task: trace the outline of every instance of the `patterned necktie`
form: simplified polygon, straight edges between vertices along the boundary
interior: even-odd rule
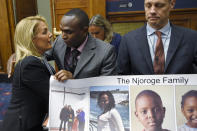
[[[71,52],[69,60],[69,65],[68,63],[69,71],[73,73],[74,73],[75,69],[77,65],[78,59],[76,58],[80,55],[80,51],[76,50],[78,49],[73,49]]]
[[[158,39],[156,45],[155,55],[154,60],[154,66],[153,64],[155,74],[163,74],[164,72],[165,58],[163,44],[161,36],[161,32],[159,31],[157,31],[155,32],[158,37]]]

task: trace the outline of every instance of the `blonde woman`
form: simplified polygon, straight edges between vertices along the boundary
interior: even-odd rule
[[[115,46],[116,51],[118,54],[118,50],[121,39],[121,35],[117,33],[113,32],[111,25],[106,19],[104,19],[101,15],[97,14],[98,15],[93,16],[90,21],[89,26],[89,33],[94,37],[104,41],[111,44],[111,45]]]
[[[16,63],[14,71],[13,80],[13,84],[12,97],[10,101],[10,104],[4,118],[3,123],[3,131],[42,131],[42,123],[45,116],[48,111],[49,89],[49,79],[52,72],[52,67],[49,66],[47,62],[43,60],[42,56],[44,52],[48,50],[52,47],[51,44],[51,39],[52,35],[48,28],[46,20],[40,16],[32,16],[23,19],[17,24],[15,34],[15,40],[14,38],[15,45]]]

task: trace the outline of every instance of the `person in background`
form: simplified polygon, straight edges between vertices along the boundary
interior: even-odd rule
[[[197,90],[191,90],[187,92],[182,96],[181,107],[182,112],[185,117],[187,121],[185,124],[181,125],[178,129],[178,131],[197,131]]]
[[[85,113],[82,108],[81,108],[77,110],[77,118],[79,123],[78,127],[79,131],[84,131],[85,125]]]
[[[194,65],[197,65],[197,31],[177,26],[172,24],[169,19],[170,11],[174,8],[176,0],[144,0],[145,15],[147,22],[144,26],[136,30],[130,32],[122,37],[121,43],[119,48],[119,52],[117,60],[117,73],[121,75],[132,75],[165,74],[190,74],[195,73]]]
[[[68,106],[66,105],[61,109],[60,116],[60,121],[61,119],[59,130],[60,131],[62,130],[62,124],[63,126],[63,131],[66,131],[66,126],[68,122],[69,116],[68,110]]]
[[[72,127],[74,122],[74,118],[75,116],[74,111],[71,106],[72,105],[68,105],[68,131],[72,131]]]
[[[46,57],[50,60],[55,60],[59,70],[55,75],[55,78],[60,81],[62,81],[75,78],[75,79],[102,76],[112,75],[116,74],[115,64],[116,62],[116,55],[115,50],[113,46],[109,44],[105,44],[104,42],[94,38],[88,33],[89,21],[88,15],[82,10],[77,8],[75,8],[68,11],[62,18],[60,24],[60,28],[62,32],[62,35],[58,36],[55,41],[53,47],[50,51],[46,53]]]
[[[105,19],[100,15],[98,14],[94,16],[93,16],[90,21],[89,26],[89,33],[94,37],[104,41],[104,42],[109,43],[114,46],[115,46],[116,52],[118,54],[119,45],[121,41],[121,35],[117,33],[113,32],[113,30],[111,24]]]
[[[123,123],[121,117],[119,113],[115,108],[115,102],[114,97],[111,92],[107,91],[101,91],[103,92],[99,93],[98,100],[98,105],[103,112],[102,114],[98,116],[98,125],[97,130],[100,131],[124,131],[124,128]]]
[[[43,57],[44,52],[52,48],[51,43],[52,33],[48,30],[48,26],[46,21],[43,17],[39,16],[32,16],[22,19],[16,26],[14,42],[15,45],[16,63],[14,71],[12,86],[13,86],[12,92],[12,96],[10,102],[10,104],[4,118],[3,123],[3,131],[43,131],[42,124],[46,114],[48,113],[49,91],[49,82],[50,76],[54,74],[54,70],[47,62]]]

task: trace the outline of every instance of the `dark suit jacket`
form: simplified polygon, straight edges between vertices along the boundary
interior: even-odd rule
[[[16,65],[14,74],[13,79],[13,84],[12,97],[8,109],[4,118],[3,125],[3,131],[30,131],[28,130],[37,131],[42,131],[42,126],[41,126],[46,113],[48,112],[49,90],[49,82],[50,74],[48,70],[45,65],[41,62],[41,60],[33,56],[30,56],[23,59],[20,67],[20,62]],[[20,79],[21,76],[21,81]],[[20,86],[19,84],[20,81]]]
[[[118,58],[117,57],[118,74],[126,75],[135,74],[154,74],[153,66],[149,49],[149,47],[147,38],[146,25],[134,31],[132,31],[125,35],[122,39],[120,46]],[[164,73],[167,74],[190,74],[194,72],[193,69],[193,64],[197,64],[197,32],[186,28],[175,26],[176,25],[171,25],[172,28],[170,42],[167,54],[167,56],[165,64],[165,69]]]
[[[116,53],[114,48],[112,45],[105,43],[102,41],[98,39],[93,38],[90,34],[88,37],[88,40],[82,51],[80,55],[80,59],[79,59],[73,76],[75,77],[73,78],[83,78],[99,76],[105,75],[111,75],[115,74],[115,73]],[[61,37],[62,36],[58,36],[55,41],[51,50],[46,53],[48,60],[55,60],[59,70],[61,69],[65,69],[64,66],[64,59],[67,46],[66,44]]]

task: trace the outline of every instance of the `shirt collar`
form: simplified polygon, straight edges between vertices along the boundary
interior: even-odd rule
[[[83,49],[86,44],[88,39],[88,35],[87,34],[85,41],[76,49],[81,53]],[[74,48],[71,47],[71,52]]]
[[[162,34],[168,35],[170,28],[171,28],[169,20],[168,21],[168,22],[164,27],[159,30],[161,33],[162,31]],[[146,30],[147,28],[147,35],[149,36],[153,34],[156,30],[153,28],[147,23]]]

